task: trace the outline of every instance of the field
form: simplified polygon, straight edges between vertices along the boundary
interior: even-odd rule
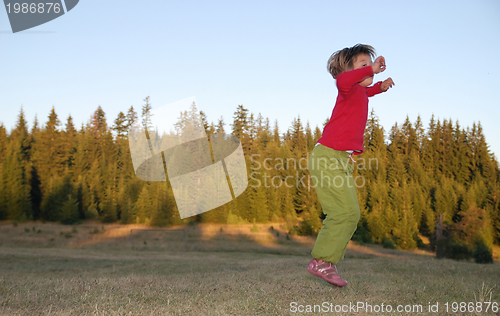
[[[351,315],[500,315],[493,304],[488,306],[489,301],[500,304],[500,263],[481,265],[470,261],[436,260],[432,254],[423,251],[407,252],[385,249],[375,245],[365,246],[350,244],[344,261],[339,264],[340,274],[349,281],[349,285],[342,289],[334,287],[308,273],[306,269],[314,239],[307,237],[287,236],[280,224],[258,225],[258,231],[251,225],[196,225],[176,228],[166,231],[139,231],[148,227],[137,225],[106,225],[90,222],[74,226],[45,223],[24,223],[14,226],[12,222],[1,222],[0,227],[0,315],[291,315],[302,314]]]

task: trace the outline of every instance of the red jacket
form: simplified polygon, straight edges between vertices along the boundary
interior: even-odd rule
[[[321,138],[317,141],[325,146],[341,151],[351,150],[355,151],[353,155],[360,154],[364,151],[363,144],[363,137],[366,125],[368,114],[368,98],[382,92],[381,89],[381,81],[369,87],[363,87],[358,83],[366,78],[374,75],[371,65],[355,70],[344,72],[338,76],[336,82],[339,93],[330,120],[324,129]]]

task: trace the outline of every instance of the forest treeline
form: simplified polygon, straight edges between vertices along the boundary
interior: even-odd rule
[[[222,223],[267,222],[284,222],[291,231],[314,234],[320,229],[323,216],[307,167],[307,159],[322,131],[317,125],[314,129],[297,117],[284,133],[280,133],[277,120],[272,123],[260,114],[255,115],[242,105],[238,105],[231,122],[227,126],[222,117],[209,123],[206,115],[193,104],[189,115],[195,115],[203,124],[207,134],[232,134],[240,138],[248,168],[249,185],[245,192],[229,203],[186,220],[181,220],[169,182],[142,181],[135,176],[127,138],[128,128],[137,121],[146,126],[151,118],[151,105],[147,97],[139,115],[132,105],[126,114],[121,111],[113,123],[108,121],[100,105],[86,124],[76,127],[71,116],[61,123],[54,107],[41,125],[35,117],[33,125],[29,128],[22,108],[15,127],[8,131],[4,125],[0,125],[0,220],[31,220],[54,221],[71,224],[87,219],[98,219],[104,222],[145,223],[156,226],[169,226],[193,221]],[[437,221],[440,215],[444,227],[453,232],[454,238],[471,247],[479,241],[491,247],[493,243],[500,244],[500,173],[498,163],[488,148],[480,123],[464,128],[457,122],[432,118],[425,129],[419,116],[414,123],[407,117],[402,125],[396,124],[386,133],[373,110],[369,116],[365,136],[365,152],[355,158],[354,173],[362,215],[355,237],[360,241],[382,243],[389,240],[402,249],[414,249],[420,240],[418,235],[435,237]]]

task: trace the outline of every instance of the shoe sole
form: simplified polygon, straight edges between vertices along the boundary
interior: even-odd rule
[[[322,273],[320,272],[316,272],[308,268],[308,272],[315,276],[316,276],[324,280],[330,284],[334,285],[338,287],[345,287],[347,284],[347,280],[346,282],[345,280],[346,284],[342,284],[342,285],[330,282],[331,281],[324,278]]]

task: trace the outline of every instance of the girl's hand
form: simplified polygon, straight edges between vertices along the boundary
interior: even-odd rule
[[[381,87],[381,91],[384,92],[385,92],[394,85],[395,85],[392,79],[393,78],[390,78],[386,79],[386,80],[382,82]]]
[[[376,74],[382,72],[386,69],[385,59],[383,56],[379,56],[375,61],[372,66],[374,74]]]

